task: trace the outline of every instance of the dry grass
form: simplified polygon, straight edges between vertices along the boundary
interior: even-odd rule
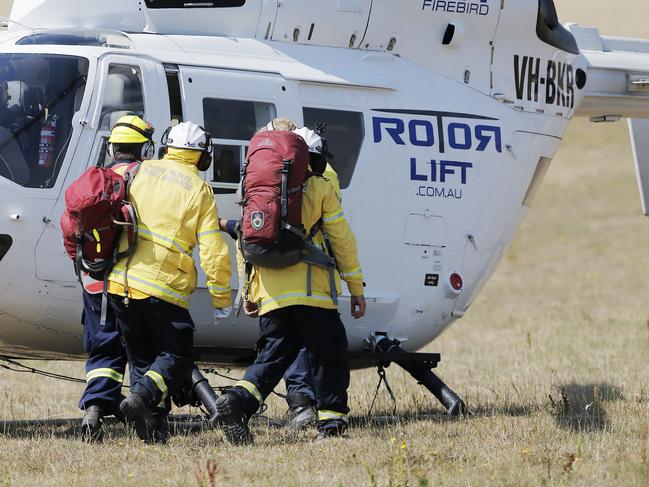
[[[649,310],[646,303],[649,236],[648,221],[641,216],[624,124],[599,126],[577,121],[548,175],[544,187],[502,265],[466,317],[429,348],[443,353],[440,373],[467,401],[473,414],[460,421],[412,418],[418,413],[441,411],[435,401],[401,371],[391,366],[387,372],[398,398],[397,410],[401,419],[396,423],[353,428],[349,439],[312,444],[312,434],[293,437],[266,427],[256,428],[257,441],[255,447],[227,447],[218,431],[174,437],[166,447],[144,446],[118,426],[111,429],[106,444],[88,447],[60,428],[23,429],[0,437],[0,483],[16,485],[95,484],[211,485],[207,462],[215,462],[214,485],[483,485],[575,484],[580,485],[647,485],[649,481]],[[80,387],[31,376],[1,372],[0,377],[0,418],[73,417]],[[350,398],[356,415],[366,413],[377,380],[374,371],[354,372]],[[81,363],[39,363],[48,369],[82,376]],[[383,390],[377,405],[383,413],[392,410],[387,394]],[[272,399],[271,416],[283,415],[283,403]]]
[[[526,221],[501,266],[467,316],[429,348],[444,355],[439,372],[467,401],[473,414],[461,421],[411,418],[419,412],[441,411],[432,398],[396,367],[387,371],[398,398],[399,423],[352,428],[349,439],[313,444],[310,435],[294,437],[264,427],[256,429],[256,446],[229,448],[217,431],[173,438],[166,447],[144,446],[118,426],[113,428],[104,445],[86,446],[61,428],[24,429],[0,436],[0,484],[15,485],[327,485],[425,486],[434,485],[649,485],[649,308],[647,304],[649,257],[649,221],[641,216],[625,124],[594,126],[578,120],[573,126]],[[3,371],[0,375],[0,419],[55,418],[75,416],[79,386]],[[636,15],[627,26],[625,17],[584,19],[612,2],[557,1],[562,18],[591,23],[608,20],[605,32],[648,37],[643,15]],[[366,413],[377,380],[374,371],[363,371],[352,374],[351,403],[357,416]],[[82,376],[81,363],[38,363],[50,370]],[[391,403],[383,390],[377,405],[381,411],[391,411]],[[273,398],[270,415],[281,417],[284,404]],[[211,478],[207,468],[210,460],[216,468]],[[588,6],[587,16],[578,6]],[[621,5],[641,3],[625,0]]]

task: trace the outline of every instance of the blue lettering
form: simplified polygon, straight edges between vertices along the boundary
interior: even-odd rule
[[[452,123],[448,125],[449,143],[450,147],[454,149],[466,150],[470,149],[472,144],[471,137],[471,130],[469,126],[465,124],[457,123]],[[459,129],[463,134],[463,142],[457,142],[457,132]]]
[[[477,149],[479,151],[484,151],[488,146],[489,142],[493,139],[495,148],[497,152],[502,153],[502,145],[501,132],[500,127],[494,126],[479,125],[475,127],[475,134],[476,138],[479,142]]]
[[[422,175],[417,173],[417,162],[416,158],[412,158],[410,159],[411,169],[411,180],[414,181],[427,181],[428,179],[426,175]]]
[[[423,197],[434,197],[450,199],[461,199],[463,195],[462,189],[452,189],[438,188],[431,186],[419,186],[418,188],[417,195]]]
[[[375,117],[374,116],[373,121],[374,143],[382,142],[382,131],[381,129],[382,125],[393,125],[390,127],[385,127],[385,131],[389,134],[394,142],[399,145],[406,145],[401,136],[405,131],[405,125],[402,119],[391,118]]]
[[[440,164],[440,182],[446,182],[446,176],[456,174],[455,170],[460,169],[461,184],[466,184],[467,180],[467,169],[472,168],[473,164],[472,163],[453,161],[446,161],[442,160],[439,164]]]
[[[409,132],[409,136],[411,144],[415,146],[421,146],[430,147],[434,145],[434,139],[433,126],[431,122],[424,120],[411,120],[408,126]],[[419,134],[418,127],[423,127],[425,132],[425,139],[421,140],[418,138]]]

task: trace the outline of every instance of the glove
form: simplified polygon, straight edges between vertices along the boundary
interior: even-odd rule
[[[214,308],[213,313],[214,323],[217,324],[219,320],[229,317],[232,311],[232,306],[229,306],[225,308]]]
[[[227,233],[235,240],[237,241],[240,228],[240,224],[238,220],[227,220],[226,229]]]

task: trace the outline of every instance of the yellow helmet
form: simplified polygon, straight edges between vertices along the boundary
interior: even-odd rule
[[[127,115],[120,118],[113,128],[108,142],[116,144],[137,144],[151,142],[154,131],[154,127],[150,123],[135,115]]]

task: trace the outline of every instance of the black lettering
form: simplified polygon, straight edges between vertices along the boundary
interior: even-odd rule
[[[556,72],[556,64],[550,60],[547,65],[546,88],[546,104],[553,104],[555,100],[556,92],[556,86],[555,82]]]
[[[440,10],[445,11],[447,2],[445,1],[447,0],[438,0],[436,7],[436,10]]]
[[[571,109],[574,108],[574,79],[573,66],[568,64],[567,71],[567,91],[569,102],[569,106]]]
[[[480,6],[479,15],[484,16],[488,15],[489,11],[489,5],[483,4],[481,5]]]
[[[448,3],[447,10],[445,11],[453,13],[456,11],[456,2],[454,1],[449,1]]]
[[[514,71],[516,92],[517,99],[522,100],[524,92],[525,76],[527,69],[528,57],[523,55],[522,61],[522,65],[520,65],[520,56],[515,54],[514,59],[514,65],[515,73]]]
[[[531,58],[528,64],[527,94],[528,101],[532,101],[532,93],[534,93],[534,101],[538,102],[539,77],[540,73],[540,58],[536,58],[534,62]]]
[[[471,14],[473,13],[475,14],[479,14],[479,8],[478,4],[472,3],[471,3],[469,7],[469,12],[467,13]]]
[[[432,0],[423,0],[422,10],[425,10],[426,7],[430,7],[432,3]]]
[[[457,5],[457,13],[466,13],[467,11],[467,4],[464,2],[458,2]]]
[[[565,89],[566,67],[564,63],[559,62],[557,72],[558,70],[557,85],[557,105],[563,106],[567,106],[566,101],[565,94],[566,90]]]

